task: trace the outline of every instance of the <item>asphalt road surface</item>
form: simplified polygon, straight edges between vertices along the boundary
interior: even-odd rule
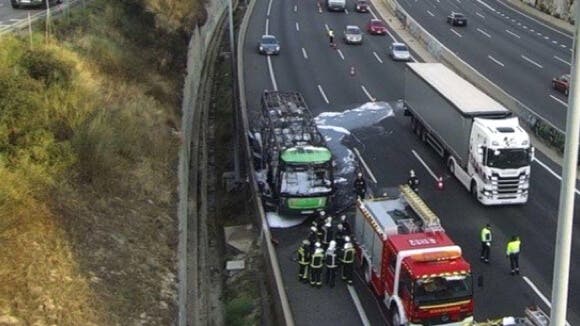
[[[471,262],[475,279],[483,276],[483,286],[475,289],[475,314],[477,321],[509,315],[521,315],[525,307],[531,304],[538,304],[546,309],[545,297],[550,299],[559,186],[559,168],[541,153],[537,153],[538,162],[533,162],[530,200],[525,206],[485,207],[474,201],[460,184],[446,172],[440,159],[411,133],[409,123],[400,110],[395,110],[396,115],[371,126],[352,131],[361,143],[356,146],[377,180],[377,184],[367,181],[374,190],[405,183],[409,169],[414,168],[422,182],[420,193],[427,203],[439,216],[447,232],[463,249],[467,259]],[[315,115],[325,112],[340,111],[374,99],[390,103],[396,108],[396,101],[403,96],[403,75],[404,63],[392,62],[387,56],[387,47],[392,40],[390,36],[374,36],[366,35],[362,46],[346,46],[340,40],[344,25],[355,24],[363,28],[373,14],[352,13],[353,1],[347,1],[349,13],[319,13],[315,2],[298,0],[258,0],[249,26],[244,49],[245,61],[244,74],[250,120],[255,121],[260,109],[260,96],[264,89],[294,90],[301,92]],[[297,264],[292,261],[292,253],[307,234],[307,225],[293,228],[273,230],[273,235],[279,242],[277,249],[289,298],[297,325],[352,325],[362,323],[353,298],[359,297],[370,325],[385,324],[385,311],[359,278],[355,283],[356,297],[341,283],[335,288],[313,289],[296,281]],[[580,298],[580,283],[575,276],[580,270],[580,260],[572,259],[571,263],[568,320],[572,325],[580,325],[580,307],[576,304]],[[509,264],[505,256],[505,245],[509,236],[517,234],[522,238],[522,253],[520,259],[522,274],[518,276],[509,276]],[[479,229],[488,222],[492,224],[494,239],[490,265],[479,262]],[[257,54],[257,44],[260,34],[275,34],[281,43],[281,55],[268,59]],[[445,177],[445,190],[435,190],[435,181],[417,157],[421,158],[434,173]],[[329,46],[326,30],[327,26],[334,30],[338,40],[338,49]],[[572,258],[579,255],[580,239],[573,240]],[[479,45],[467,51],[481,52],[483,46]],[[578,232],[580,222],[576,221],[573,230]],[[351,66],[355,68],[355,76],[350,75]],[[446,27],[444,20],[438,20],[442,26]]]
[[[571,73],[572,36],[517,11],[500,0],[435,0],[431,1],[401,0],[398,2],[427,30],[447,47],[480,72],[538,114],[564,130],[567,110],[567,97],[551,88],[551,79],[564,73]],[[468,21],[467,27],[454,27],[446,23],[446,18],[452,11],[464,13]]]

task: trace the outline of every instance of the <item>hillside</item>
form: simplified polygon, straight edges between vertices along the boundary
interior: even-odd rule
[[[187,0],[131,0],[117,1],[93,0],[72,10],[59,20],[53,20],[46,34],[44,22],[37,24],[33,35],[0,37],[0,325],[171,325],[176,314],[176,260],[177,230],[175,216],[176,167],[183,74],[189,34],[195,24],[204,24],[203,4]]]

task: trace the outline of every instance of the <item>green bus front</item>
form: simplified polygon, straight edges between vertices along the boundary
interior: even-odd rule
[[[332,156],[330,151],[326,147],[302,146],[285,149],[280,156],[280,168],[276,186],[279,199],[279,212],[284,215],[310,215],[318,211],[327,209],[331,201],[330,199],[334,192],[334,187],[332,169]]]

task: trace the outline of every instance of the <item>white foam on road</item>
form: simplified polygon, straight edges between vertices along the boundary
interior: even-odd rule
[[[309,216],[289,217],[284,217],[274,212],[266,212],[266,217],[268,224],[270,228],[288,228],[296,226],[302,224]]]

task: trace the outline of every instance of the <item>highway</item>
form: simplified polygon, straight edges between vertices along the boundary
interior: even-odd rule
[[[399,2],[409,14],[434,36],[462,59],[538,114],[551,122],[561,129],[565,129],[565,123],[567,107],[567,97],[551,88],[552,78],[571,71],[572,36],[517,11],[500,0],[438,0],[430,1],[400,0]],[[461,12],[468,18],[467,27],[453,27],[445,22],[446,17],[452,12]]]
[[[378,183],[368,182],[375,191],[405,182],[409,169],[414,168],[422,182],[421,195],[439,216],[451,237],[462,247],[467,258],[470,262],[476,279],[483,275],[483,287],[475,287],[475,315],[477,320],[509,315],[521,315],[526,306],[535,303],[545,308],[551,293],[553,259],[559,186],[559,167],[542,154],[537,152],[538,161],[532,164],[531,196],[527,206],[483,207],[472,199],[464,188],[446,172],[440,159],[411,133],[408,122],[395,103],[403,94],[403,63],[391,62],[386,53],[390,37],[365,35],[363,46],[346,46],[340,41],[336,50],[329,47],[326,32],[327,26],[333,29],[338,37],[346,24],[356,24],[363,27],[372,15],[352,13],[353,1],[348,2],[349,13],[319,13],[315,2],[268,0],[258,0],[250,22],[244,48],[245,63],[244,74],[250,121],[256,123],[260,107],[260,95],[264,89],[296,90],[303,94],[314,114],[339,111],[356,107],[372,99],[388,102],[394,108],[396,115],[370,126],[351,130],[360,142],[356,146],[368,166],[367,179],[372,172]],[[333,289],[313,289],[296,281],[296,263],[291,260],[292,253],[306,234],[307,225],[293,228],[272,230],[278,242],[278,254],[294,316],[298,325],[352,325],[362,323],[354,302],[359,298],[369,323],[373,325],[384,324],[386,312],[358,279],[355,285],[356,297],[342,284]],[[580,270],[580,261],[572,258],[568,320],[573,325],[580,325],[580,307],[573,304],[580,301],[580,281],[574,277]],[[508,262],[505,256],[505,243],[513,233],[522,237],[521,276],[510,276]],[[494,241],[490,266],[479,262],[479,229],[488,222],[493,225]],[[259,36],[265,33],[275,34],[280,41],[282,49],[279,56],[268,59],[257,54],[256,46]],[[435,190],[435,182],[418,157],[435,173],[445,175],[445,190]],[[483,53],[481,45],[460,43],[455,51]],[[579,254],[580,241],[576,237],[573,242],[573,257]],[[442,17],[438,21],[441,31],[449,30]],[[478,34],[476,24],[470,24],[468,30]],[[529,84],[527,75],[519,79],[521,84]],[[544,103],[558,104],[547,96]],[[353,65],[356,73],[353,77],[348,73]],[[575,221],[574,231],[578,232],[580,222]],[[538,95],[538,91],[530,92],[529,97]],[[548,78],[545,91],[550,91]],[[521,71],[536,71],[529,67]],[[423,3],[410,1],[413,6]],[[504,47],[515,46],[511,42]],[[476,48],[466,50],[470,45]]]
[[[42,8],[30,8],[14,9],[11,7],[10,0],[0,0],[0,34],[10,31],[14,26],[26,26],[29,14],[32,21],[44,16],[46,10]],[[67,6],[72,5],[77,3],[77,0],[64,0],[63,4],[51,6],[51,12],[55,13],[63,10]]]

